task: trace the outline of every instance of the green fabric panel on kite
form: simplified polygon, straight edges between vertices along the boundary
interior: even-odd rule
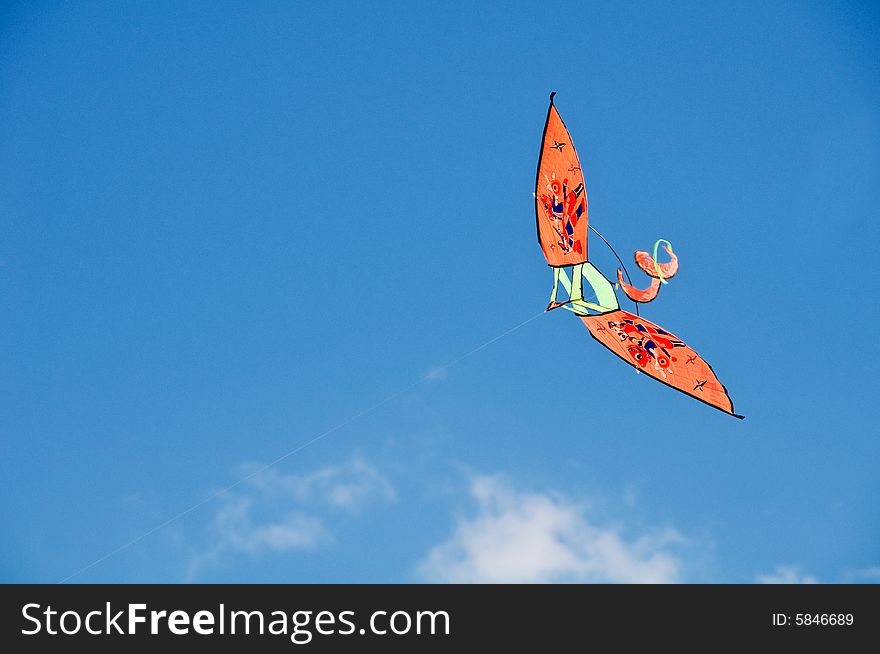
[[[590,262],[586,262],[583,267],[583,276],[594,290],[598,304],[602,306],[606,311],[619,309],[619,305],[611,283]]]
[[[605,313],[619,309],[618,303],[611,284],[587,261],[583,266],[583,276],[593,289],[595,297],[599,302],[598,304],[580,299],[571,301],[562,307],[578,315],[586,315],[585,307],[598,313]],[[565,269],[559,268],[557,277],[570,297],[572,287],[571,282]]]

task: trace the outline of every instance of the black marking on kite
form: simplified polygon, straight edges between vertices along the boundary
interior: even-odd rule
[[[697,355],[693,355],[695,356],[688,356],[688,358],[686,362],[686,366],[688,364],[692,364],[695,360],[697,357]]]
[[[580,167],[573,164],[569,167],[568,171],[571,172],[576,172],[581,170],[581,168]]]
[[[556,149],[561,152],[566,144],[568,143],[561,143],[555,140],[554,139],[554,144],[549,148],[554,149]]]
[[[708,380],[705,380],[701,381],[697,379],[697,383],[693,389],[691,390],[695,391],[700,390],[698,391],[703,392],[703,388],[705,384],[706,384]]]

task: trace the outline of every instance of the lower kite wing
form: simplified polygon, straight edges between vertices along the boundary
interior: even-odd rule
[[[661,382],[735,417],[742,419],[742,415],[734,413],[732,401],[709,364],[677,337],[651,322],[622,310],[618,310],[598,315],[580,316],[594,338],[622,359],[640,371]]]

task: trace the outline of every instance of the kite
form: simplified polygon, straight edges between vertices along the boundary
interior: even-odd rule
[[[583,172],[570,135],[554,104],[555,92],[550,95],[550,104],[543,133],[536,178],[535,201],[538,242],[553,273],[553,284],[547,312],[561,307],[574,313],[585,325],[593,338],[639,372],[737,418],[744,418],[734,412],[732,401],[710,365],[683,341],[668,331],[640,316],[638,306],[656,299],[661,287],[677,274],[680,262],[668,240],[660,239],[654,244],[653,252],[635,251],[634,258],[639,269],[650,277],[650,283],[644,290],[633,286],[626,268],[612,247],[588,221],[588,202]],[[588,254],[588,236],[590,230],[609,246],[623,269],[618,268],[616,286],[590,262]],[[621,310],[614,287],[635,303],[635,314]],[[593,291],[588,300],[584,295],[584,282]],[[568,296],[560,301],[560,284]],[[661,245],[667,261],[659,262]]]

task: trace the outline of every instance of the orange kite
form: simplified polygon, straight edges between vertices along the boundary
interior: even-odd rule
[[[737,418],[744,417],[735,413],[731,399],[709,364],[679,338],[638,315],[638,305],[656,299],[661,286],[678,273],[679,261],[668,241],[661,239],[654,244],[653,252],[635,251],[634,258],[637,266],[650,277],[650,285],[642,290],[624,280],[625,266],[617,270],[617,284],[613,285],[588,259],[588,228],[611,247],[588,221],[588,204],[583,171],[570,135],[554,104],[552,92],[543,134],[536,178],[535,201],[538,240],[547,261],[553,270],[553,284],[548,311],[561,307],[577,314],[594,338],[625,362],[654,379]],[[619,308],[615,287],[636,304],[635,315]],[[665,264],[658,261],[658,249],[662,245],[669,259]],[[594,293],[587,300],[583,293],[584,279]],[[564,287],[568,299],[559,300],[559,285]],[[571,267],[571,280],[566,271]]]

